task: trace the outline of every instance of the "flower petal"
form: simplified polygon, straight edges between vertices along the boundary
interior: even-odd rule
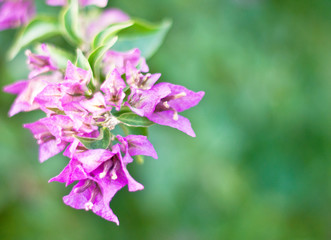
[[[174,120],[173,118],[174,114],[173,111],[164,111],[160,112],[156,112],[146,117],[150,120],[158,124],[163,125],[169,126],[177,129],[189,135],[190,136],[194,137],[196,136],[191,126],[191,125],[190,121],[186,118],[180,115],[178,115],[178,120]]]
[[[158,158],[155,150],[153,146],[149,141],[146,136],[140,135],[129,135],[125,137],[124,138],[119,135],[118,134],[117,138],[120,142],[126,145],[127,142],[128,152],[130,156],[141,155],[150,156],[156,159]]]
[[[192,91],[180,85],[168,84],[168,86],[171,90],[171,96],[174,96],[184,94],[185,96],[169,100],[169,105],[179,112],[181,112],[197,105],[205,94],[203,91],[197,92]]]
[[[116,154],[112,152],[105,149],[90,149],[92,150],[88,150],[81,153],[77,153],[73,156],[80,162],[81,162],[85,170],[89,173],[93,171],[98,167],[104,162],[111,159],[111,158]]]

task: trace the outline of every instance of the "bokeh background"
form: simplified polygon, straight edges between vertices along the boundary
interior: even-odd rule
[[[165,1],[145,0],[110,0],[109,6],[121,8],[131,15],[153,21],[159,21],[166,17],[173,20],[173,26],[160,50],[148,62],[153,72],[162,72],[162,80],[183,85],[195,91],[204,90],[206,94],[200,105],[184,113],[191,121],[198,137],[192,138],[165,126],[153,126],[150,132],[150,139],[158,152],[159,160],[147,159],[143,165],[132,163],[129,169],[133,176],[146,187],[144,191],[129,193],[126,188],[120,191],[111,202],[111,207],[120,219],[120,227],[104,220],[90,212],[72,209],[62,203],[62,197],[71,191],[59,183],[47,183],[48,179],[58,174],[68,161],[59,155],[42,164],[38,163],[38,146],[30,133],[21,127],[23,123],[36,121],[42,114],[37,112],[18,114],[9,120],[7,113],[15,96],[0,92],[0,239],[129,239],[190,240],[207,239],[242,240],[251,239],[276,240],[280,239],[307,240],[331,239],[331,80],[331,0],[302,0],[298,1],[278,0],[169,0]],[[0,87],[27,76],[24,53],[8,64],[3,56],[11,43],[16,30],[0,31]],[[38,0],[38,9],[47,12],[57,11]]]

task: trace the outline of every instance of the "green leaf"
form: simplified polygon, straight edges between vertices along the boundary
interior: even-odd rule
[[[89,62],[95,75],[98,76],[100,68],[100,63],[102,60],[102,58],[107,51],[115,44],[117,40],[117,36],[116,36],[112,38],[107,42],[103,45],[97,48],[93,51],[91,53],[88,58],[88,62]]]
[[[90,71],[93,73],[92,69],[88,60],[80,49],[77,49],[77,53],[76,66],[85,70]],[[88,88],[93,92],[95,91],[97,85],[96,80],[92,73],[91,80],[88,84]]]
[[[135,127],[148,127],[154,124],[154,123],[149,120],[145,117],[142,117],[135,114],[135,113],[130,112],[128,113],[124,113],[117,117],[118,120],[124,124],[128,126]]]
[[[48,17],[40,16],[39,16],[34,19],[26,26],[21,30],[13,45],[10,49],[8,53],[8,57],[10,60],[14,58],[18,53],[21,49],[36,41],[44,40],[51,37],[62,34],[61,33],[60,28],[57,19]]]
[[[70,42],[75,45],[79,45],[83,42],[81,36],[80,38],[79,29],[80,29],[79,24],[79,7],[78,0],[71,0],[69,5],[65,8],[64,9],[60,15],[60,20],[63,31],[64,37]]]
[[[146,127],[132,127],[122,124],[120,124],[120,128],[121,127],[123,131],[126,136],[129,135],[141,135],[148,136],[148,128]]]
[[[122,106],[120,110],[121,111],[116,111],[112,112],[112,115],[116,117],[117,117],[125,113],[130,113],[132,112],[129,107],[125,106]]]
[[[107,149],[111,142],[111,133],[109,129],[109,128],[104,127],[100,129],[100,133],[98,137],[99,138],[90,138],[74,136],[87,148],[90,149]]]
[[[90,70],[90,71],[92,70],[90,64],[88,60],[80,49],[77,49],[77,56],[75,65],[78,67],[88,71]]]
[[[50,44],[47,44],[47,48],[49,52],[52,59],[55,60],[57,67],[61,69],[66,69],[68,60],[69,60],[72,62],[73,62],[75,58],[74,55],[67,51]],[[41,48],[41,44],[38,44],[36,48],[36,52],[39,54],[44,54],[44,53]]]
[[[52,108],[48,107],[46,108],[54,112],[59,115],[66,115],[65,112],[57,108]]]
[[[96,49],[98,47],[102,45],[104,45],[120,31],[133,25],[133,21],[131,20],[128,21],[114,24],[112,24],[105,29],[98,33],[94,38],[92,42],[92,49]]]
[[[134,24],[122,30],[118,34],[119,39],[112,49],[119,51],[127,51],[133,48],[139,48],[143,57],[148,58],[152,56],[160,46],[163,40],[171,25],[171,21],[165,20],[159,24],[153,24],[140,20],[134,20]]]

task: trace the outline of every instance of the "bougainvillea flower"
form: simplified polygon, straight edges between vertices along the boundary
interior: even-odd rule
[[[36,102],[38,102],[44,112],[49,113],[48,109],[57,109],[61,111],[72,109],[75,104],[79,108],[79,102],[86,99],[85,94],[88,90],[87,84],[89,83],[91,77],[91,73],[83,69],[77,67],[68,60],[65,76],[63,80],[63,78],[59,81],[47,85],[35,98]]]
[[[40,106],[40,107],[44,112],[52,114],[54,112],[52,111],[49,112],[50,109],[63,111],[61,100],[63,97],[65,93],[62,92],[60,87],[56,84],[49,84],[44,88],[40,92],[35,98],[35,102],[37,102]]]
[[[28,21],[34,16],[35,12],[34,2],[31,0],[2,0],[4,1],[0,1],[0,31],[5,29],[18,27],[24,24]]]
[[[55,112],[63,112],[70,116],[77,115],[83,117],[83,118],[87,116],[87,113],[84,108],[80,106],[80,102],[86,100],[85,96],[80,93],[76,95],[70,95],[65,92],[66,89],[73,90],[69,88],[61,88],[62,84],[60,83],[56,83],[54,84],[49,84],[35,97],[35,101],[39,104],[41,109],[48,115],[52,115]],[[78,88],[79,92],[81,90]]]
[[[40,162],[44,162],[44,161],[62,151],[68,144],[73,142],[76,140],[75,136],[78,135],[84,137],[91,137],[91,128],[83,123],[77,120],[73,121],[71,117],[64,115],[54,115],[49,117],[43,118],[33,123],[23,125],[24,127],[29,129],[37,140],[38,144],[40,144],[40,152],[39,156]]]
[[[144,90],[148,90],[151,89],[155,82],[160,78],[161,74],[159,73],[152,74],[148,73],[144,75],[142,74],[140,70],[139,70],[129,62],[127,62],[126,67],[126,80],[128,84],[129,84],[131,88],[135,88]]]
[[[29,75],[29,79],[36,77],[36,76],[50,71],[54,71],[58,69],[56,66],[55,62],[51,59],[50,54],[47,48],[47,44],[41,44],[41,49],[43,53],[43,55],[38,55],[31,52],[30,50],[26,50],[26,54],[28,58],[27,62],[29,65],[31,69],[31,71]]]
[[[118,173],[124,176],[126,180],[123,180],[128,186],[129,191],[135,191],[143,189],[142,185],[134,180],[129,173],[126,168],[126,164],[124,163],[132,162],[131,157],[126,153],[122,159],[119,143],[113,146],[111,151],[103,149],[88,150],[85,152],[75,154],[74,157],[80,162],[81,162],[84,168],[88,172],[92,172],[99,167],[103,168],[100,174],[100,179],[108,175],[115,181],[118,177]]]
[[[109,207],[109,204],[115,193],[128,184],[129,191],[135,191],[143,189],[142,185],[134,180],[128,172],[125,164],[122,158],[119,145],[116,144],[111,151],[103,149],[87,150],[84,152],[76,154],[70,162],[59,175],[51,179],[50,182],[55,181],[66,183],[66,185],[70,184],[78,180],[78,184],[74,186],[70,194],[63,198],[65,204],[77,209],[91,210],[96,214],[110,221],[112,221],[118,224],[118,220]],[[126,154],[124,158],[131,158]]]
[[[85,151],[87,150],[83,144],[76,138],[76,139],[72,140],[74,141],[70,143],[63,153],[63,155],[71,159],[74,155],[76,152],[80,152]],[[93,134],[93,132],[88,134],[90,135],[85,136],[87,137],[96,137]]]
[[[50,124],[48,123],[51,122],[51,124],[55,124],[55,122],[48,118],[44,118],[42,119],[41,119],[36,122],[28,124],[24,124],[23,126],[31,131],[40,146],[39,147],[39,161],[42,162],[46,161],[46,160],[64,150],[68,143],[69,142],[61,140],[59,133],[55,133],[57,136],[54,135],[54,128],[57,126],[52,127],[53,129],[49,129]]]
[[[67,186],[71,184],[76,181],[83,180],[88,178],[88,173],[86,173],[83,167],[79,161],[75,159],[72,159],[59,175],[50,179],[49,182],[57,181],[58,182],[65,183],[66,185]]]
[[[64,80],[60,85],[61,87],[64,91],[65,92],[70,95],[85,94],[88,90],[87,85],[89,82],[91,78],[91,72],[77,67],[69,61],[68,61]]]
[[[108,112],[113,108],[111,106],[107,106],[105,100],[105,96],[100,92],[98,92],[93,95],[93,98],[89,99],[86,99],[86,98],[79,102],[79,103],[89,114],[95,116],[93,117],[97,117],[103,115],[103,113]]]
[[[158,124],[172,127],[184,132],[190,136],[195,137],[195,134],[188,119],[184,117],[179,115],[178,113],[188,109],[198,104],[204,95],[204,91],[197,92],[197,93],[187,89],[185,87],[168,83],[160,83],[154,86],[161,91],[163,88],[167,88],[171,90],[171,92],[160,100],[161,101],[157,104],[153,113],[145,115],[148,119]]]
[[[125,137],[123,137],[119,135],[115,136],[122,144],[124,148],[124,150],[122,147],[122,152],[126,152],[127,151],[130,156],[142,155],[149,156],[154,157],[152,158],[158,159],[157,154],[153,146],[149,141],[146,136],[140,135],[129,135]]]
[[[113,51],[111,50],[106,53],[103,61],[104,65],[104,73],[106,74],[113,69],[116,68],[121,75],[125,73],[126,73],[127,69],[131,70],[131,66],[135,67],[136,68],[142,72],[148,72],[149,70],[148,66],[146,62],[145,58],[141,57],[141,53],[139,49],[136,48],[126,52],[121,52]],[[127,67],[128,63],[131,65],[128,69]]]
[[[108,76],[106,80],[103,83],[100,88],[101,90],[105,95],[105,97],[106,103],[110,105],[115,107],[117,111],[119,111],[123,101],[125,94],[123,91],[126,86],[125,82],[124,81],[121,77],[121,76],[117,70],[118,69],[114,69]]]
[[[105,7],[107,5],[108,1],[109,0],[79,0],[80,5],[83,6],[91,5],[95,5],[99,7]],[[45,2],[49,5],[56,6],[62,6],[67,4],[69,2],[66,0],[48,0]]]
[[[87,173],[89,173],[93,171],[105,162],[109,160],[110,162],[107,172],[113,165],[111,158],[116,154],[111,151],[104,149],[91,149],[86,151],[74,154],[74,158],[76,159],[80,162]]]
[[[121,185],[113,184],[110,182],[112,181],[107,178],[95,180],[92,177],[87,179],[79,181],[73,188],[69,195],[63,197],[64,203],[76,209],[84,209],[87,211],[91,210],[91,211],[105,219],[114,222],[119,226],[119,222],[117,217],[109,207],[110,202],[113,197],[122,187]]]
[[[20,112],[25,111],[31,111],[40,108],[40,104],[35,99],[40,92],[50,83],[57,82],[61,79],[61,75],[55,73],[51,75],[39,76],[32,79],[19,81],[13,84],[4,87],[4,91],[9,93],[18,95],[9,112],[9,116],[12,116]]]
[[[133,88],[131,88],[131,93],[128,100],[125,104],[126,106],[130,107],[131,110],[137,114],[141,116],[145,116],[149,115],[153,113],[157,104],[161,101],[161,99],[169,95],[171,92],[170,88],[169,88],[165,85],[161,85],[157,84],[149,90],[141,90]]]

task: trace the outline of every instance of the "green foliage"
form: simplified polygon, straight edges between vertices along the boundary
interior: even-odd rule
[[[115,36],[107,40],[108,41],[103,43],[105,44],[98,47],[89,54],[88,61],[89,63],[92,68],[93,72],[96,75],[94,76],[99,76],[100,72],[100,68],[101,64],[100,64],[102,60],[105,53],[114,45],[118,38],[119,37]]]
[[[148,127],[153,125],[154,123],[149,120],[145,117],[143,117],[139,116],[132,112],[127,112],[129,113],[124,113],[118,116],[117,119],[124,124],[131,127]]]
[[[111,142],[111,133],[109,129],[110,128],[102,127],[104,128],[100,128],[100,133],[98,137],[96,138],[91,138],[75,136],[87,149],[107,149],[109,146]]]
[[[92,69],[90,64],[88,60],[80,49],[77,49],[77,56],[75,64],[76,66],[85,70],[93,72],[92,71]]]
[[[124,132],[125,135],[141,135],[148,136],[148,127],[132,127],[124,124],[120,124],[121,127]]]
[[[60,20],[64,37],[75,46],[82,44],[83,40],[81,39],[80,32],[81,32],[79,22],[79,9],[78,0],[71,0],[67,7],[63,9],[62,13],[60,15]]]
[[[101,31],[93,38],[92,45],[92,49],[95,49],[103,45],[107,45],[108,42],[112,40],[114,36],[116,36],[118,32],[133,25],[133,21],[132,20],[128,20],[130,21],[119,23],[113,24]]]
[[[126,28],[118,32],[119,39],[113,48],[115,50],[122,51],[126,51],[130,50],[134,48],[139,48],[143,57],[149,58],[153,55],[163,42],[165,36],[169,29],[171,25],[171,21],[165,20],[159,24],[152,24],[145,21],[133,19],[133,24]]]
[[[34,42],[38,41],[42,41],[46,39],[60,34],[60,29],[57,20],[54,18],[39,16],[38,16],[30,22],[27,26],[22,29],[13,44],[8,53],[8,57],[9,59],[13,59],[18,53],[21,49],[29,45]]]

